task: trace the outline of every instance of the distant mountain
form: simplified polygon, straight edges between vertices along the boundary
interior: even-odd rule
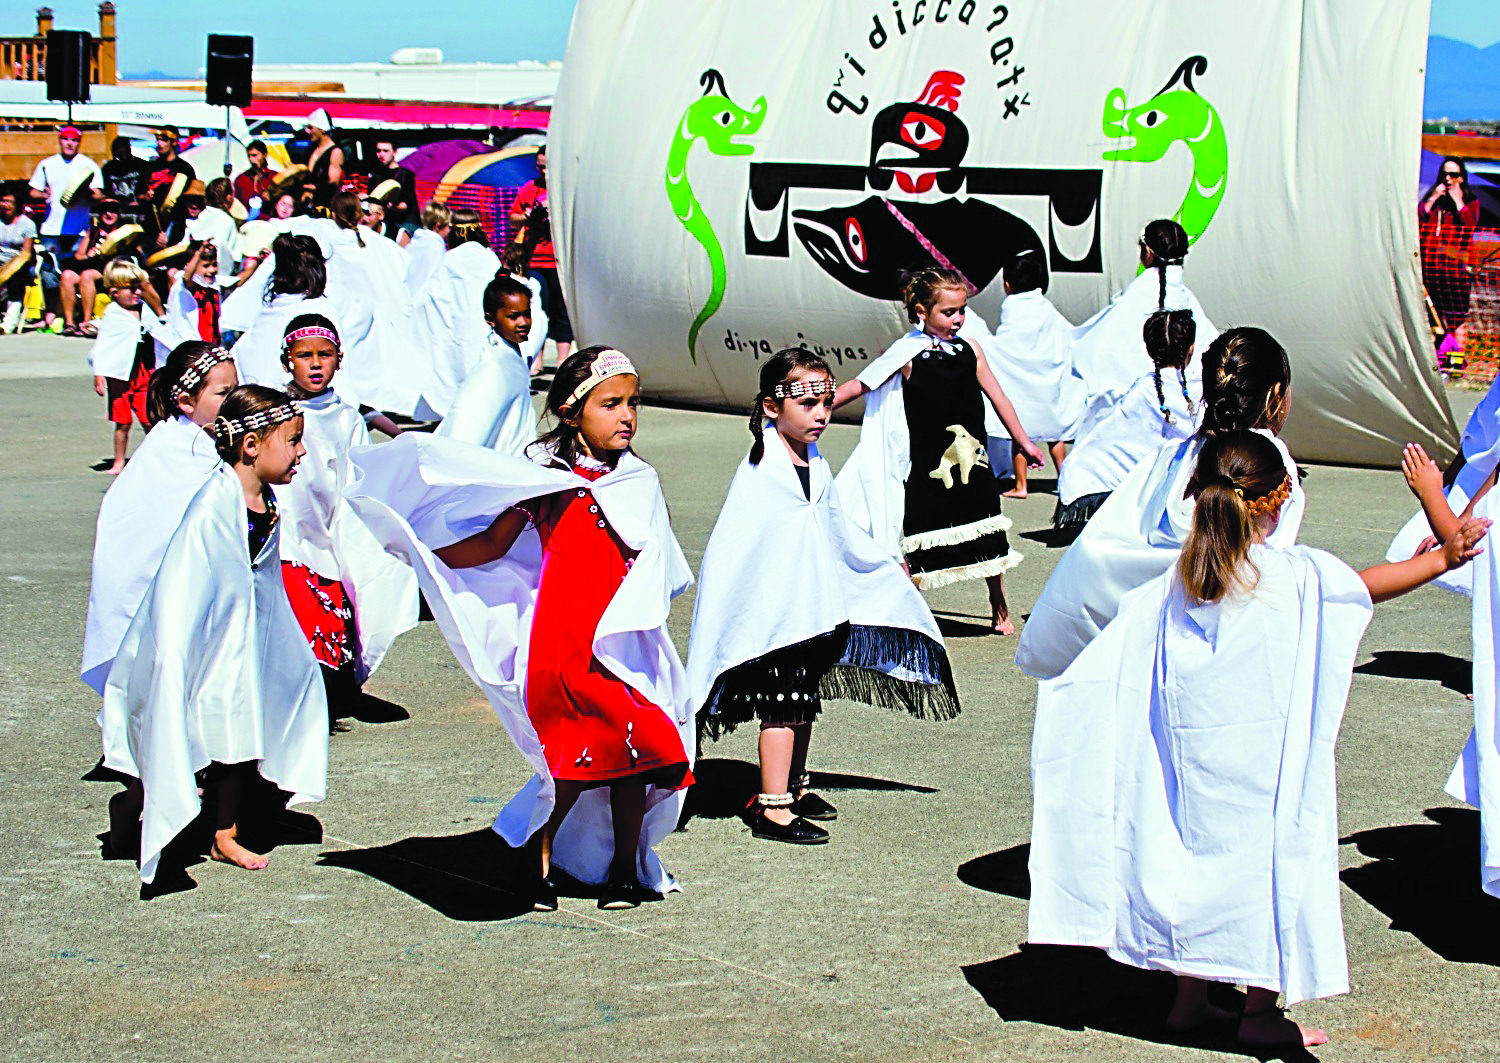
[[[1500,120],[1500,42],[1483,49],[1470,44],[1441,36],[1431,36],[1428,45],[1423,116],[1427,119],[1449,118],[1458,121]]]
[[[146,72],[128,72],[120,74],[120,80],[137,81],[171,80],[181,78],[182,75],[171,74],[154,69]]]

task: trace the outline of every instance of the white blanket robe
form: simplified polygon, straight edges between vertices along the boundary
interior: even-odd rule
[[[864,532],[846,518],[827,462],[813,445],[809,445],[810,501],[804,494],[789,451],[771,425],[765,431],[765,453],[758,467],[742,460],[708,542],[701,569],[688,656],[688,677],[695,705],[703,709],[718,677],[732,667],[834,630],[840,624],[921,634],[942,653],[943,640],[929,607],[900,566]],[[868,667],[902,681],[938,687],[942,666],[919,671],[892,659],[864,660],[847,658],[839,663]],[[787,573],[774,562],[779,558],[795,558],[801,592],[784,594]],[[936,691],[927,699],[937,717],[956,714],[956,700],[946,712]]]
[[[410,240],[404,248],[410,262],[404,279],[411,299],[415,299],[433,274],[441,265],[447,249],[445,240],[436,233],[421,227],[413,232]]]
[[[361,683],[373,673],[396,637],[416,625],[419,607],[417,581],[409,565],[386,551],[342,496],[353,472],[348,456],[353,447],[370,445],[369,433],[358,410],[332,391],[301,401],[304,418],[303,441],[307,451],[292,482],[277,491],[281,519],[281,557],[301,564],[325,578],[341,582],[352,604],[358,635],[357,673]]]
[[[600,664],[668,714],[680,733],[689,762],[695,746],[687,679],[666,627],[672,599],[691,583],[691,573],[671,529],[656,470],[630,453],[623,456],[617,469],[595,481],[450,440],[410,432],[389,443],[351,452],[356,475],[345,494],[385,547],[410,561],[438,624],[460,664],[484,692],[515,745],[537,773],[499,814],[493,829],[516,848],[546,823],[555,802],[555,788],[525,706],[528,651],[541,563],[541,543],[534,529],[526,530],[505,557],[489,565],[452,570],[431,552],[487,528],[496,516],[518,502],[562,491],[589,488],[612,528],[629,547],[641,551],[594,631],[594,655]],[[613,851],[608,787],[586,791],[559,829],[553,852],[554,864],[584,882],[604,882]],[[653,850],[677,825],[684,793],[648,787],[648,806],[636,860],[640,883],[658,891],[679,888]]]
[[[170,334],[178,343],[188,340],[201,340],[198,324],[199,304],[192,294],[186,290],[183,271],[173,280],[164,304],[164,321]],[[221,331],[222,327],[222,301],[229,293],[221,295]],[[216,281],[214,287],[220,287]]]
[[[421,372],[422,414],[440,418],[446,416],[465,377],[482,355],[490,327],[483,316],[483,291],[502,266],[492,250],[475,243],[465,243],[450,251],[414,301],[411,322],[413,341],[424,360]]]
[[[1014,407],[1024,431],[1034,440],[1048,442],[1073,440],[1088,397],[1087,386],[1073,368],[1071,349],[1073,327],[1039,290],[1008,295],[1002,304],[999,327],[980,343],[991,370]],[[1003,426],[999,426],[998,434],[1009,438]]]
[[[1087,495],[1113,491],[1141,461],[1154,455],[1163,445],[1187,439],[1197,431],[1201,410],[1201,392],[1196,382],[1188,381],[1188,393],[1193,405],[1191,410],[1182,392],[1181,383],[1175,371],[1167,370],[1161,374],[1162,394],[1172,418],[1169,423],[1162,414],[1154,374],[1149,373],[1135,381],[1120,399],[1071,449],[1061,471],[1057,488],[1059,500],[1064,507]]]
[[[101,695],[117,651],[187,507],[220,460],[208,433],[180,414],[153,427],[103,498],[97,520],[81,676],[84,682]]]
[[[1073,330],[1071,354],[1074,369],[1086,382],[1089,394],[1088,409],[1079,431],[1087,431],[1088,422],[1106,410],[1139,376],[1153,368],[1142,334],[1146,319],[1159,308],[1160,282],[1157,268],[1146,269],[1097,314]],[[1202,381],[1201,354],[1219,333],[1192,292],[1184,285],[1182,266],[1167,266],[1165,309],[1191,309],[1196,326],[1196,354],[1187,368],[1191,380]]]
[[[410,321],[411,302],[404,280],[409,261],[396,242],[362,227],[358,232],[339,228],[330,239],[327,295],[340,310],[341,340],[345,358],[341,371],[343,383],[358,396],[359,401],[379,410],[412,416],[421,392],[422,373],[414,372],[409,360],[414,341]]]
[[[1058,678],[1040,684],[1032,756],[1034,796],[1028,941],[1096,947],[1133,966],[1277,990],[1291,1003],[1349,991],[1340,908],[1334,749],[1358,644],[1374,608],[1359,575],[1333,556],[1301,546],[1280,550],[1257,545],[1250,554],[1261,574],[1252,595],[1216,605],[1187,606],[1173,570],[1126,595],[1119,618]]]
[[[1461,513],[1500,461],[1500,377],[1496,378],[1482,400],[1471,413],[1460,442],[1460,449],[1466,463],[1445,493],[1449,506],[1455,514]],[[1386,560],[1394,562],[1411,558],[1420,542],[1432,534],[1431,526],[1420,508],[1397,534],[1387,552]],[[1472,593],[1475,565],[1467,563],[1438,577],[1432,584],[1467,595]]]
[[[1049,578],[1023,630],[1015,660],[1025,673],[1044,680],[1060,675],[1114,617],[1124,594],[1173,567],[1192,522],[1193,501],[1182,496],[1197,462],[1202,442],[1195,438],[1161,447],[1154,456],[1139,463],[1092,517],[1077,540],[1068,548]],[[1306,502],[1294,462],[1281,440],[1265,432],[1281,452],[1293,485],[1269,544],[1284,549],[1295,544]]]
[[[489,332],[480,361],[471,368],[457,392],[448,413],[434,434],[481,446],[518,457],[524,457],[526,448],[537,439],[537,416],[531,399],[529,366],[524,353]]]
[[[156,317],[150,307],[142,304],[139,309],[139,316],[112,301],[98,320],[98,332],[88,354],[88,363],[93,374],[110,379],[128,381],[134,366],[137,346],[143,334],[150,334],[154,341],[156,366],[160,367],[174,346],[183,339],[197,339],[196,328],[191,335],[179,337],[165,321]]]
[[[274,254],[267,254],[255,271],[225,299],[221,307],[221,329],[226,332],[242,333],[248,330],[260,314],[266,289],[274,273]],[[331,255],[333,239],[338,230],[330,219],[305,216],[291,219],[270,219],[269,224],[278,231],[311,236],[317,241],[325,259]]]
[[[193,241],[212,240],[215,245],[219,276],[228,281],[235,273],[235,268],[239,258],[239,242],[238,225],[230,214],[216,207],[205,207],[198,218],[187,220],[185,230],[188,237]]]
[[[126,634],[108,678],[100,717],[105,765],[141,780],[145,794],[141,849],[141,879],[152,882],[162,849],[197,816],[200,806],[194,773],[215,761],[227,764],[256,760],[261,776],[292,794],[291,804],[324,798],[328,749],[327,707],[318,665],[294,617],[282,583],[276,529],[255,560],[248,555],[244,493],[238,476],[221,463],[194,497]]]
[[[1497,692],[1500,688],[1500,655],[1496,649],[1500,634],[1500,574],[1492,549],[1487,549],[1465,567],[1472,571],[1472,666],[1474,727],[1444,788],[1449,795],[1480,810],[1480,877],[1483,890],[1500,898],[1500,710],[1497,706]],[[1493,490],[1476,504],[1475,516],[1497,518]]]

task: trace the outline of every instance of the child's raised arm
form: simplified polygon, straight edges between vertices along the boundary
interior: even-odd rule
[[[1022,427],[1010,401],[994,376],[983,353],[977,351],[976,374],[979,385],[996,412],[1014,444],[1026,456],[1028,465],[1032,468],[1041,468],[1045,463],[1043,452],[1032,442]]]
[[[832,408],[837,409],[856,399],[861,397],[870,390],[866,385],[857,378],[853,378],[845,381],[837,387]]]
[[[436,557],[449,567],[455,569],[475,567],[491,563],[505,556],[524,530],[530,519],[527,513],[517,508],[510,508],[498,515],[487,529],[434,551]]]
[[[1379,603],[1402,595],[1471,560],[1482,552],[1478,544],[1486,535],[1492,521],[1487,519],[1469,517],[1460,522],[1441,548],[1422,553],[1408,560],[1377,565],[1364,570],[1359,574],[1374,602]]]

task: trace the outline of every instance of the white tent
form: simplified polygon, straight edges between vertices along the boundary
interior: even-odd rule
[[[754,393],[759,360],[782,346],[803,344],[828,354],[841,379],[852,375],[906,327],[892,298],[899,269],[923,262],[950,261],[977,287],[976,308],[994,322],[1002,295],[997,270],[1015,254],[1030,250],[1049,264],[1051,298],[1078,322],[1136,277],[1138,235],[1151,218],[1177,216],[1194,238],[1185,277],[1217,326],[1262,325],[1282,341],[1294,360],[1293,413],[1286,437],[1304,460],[1391,465],[1408,439],[1448,454],[1458,435],[1431,358],[1420,279],[1412,182],[1418,163],[1428,6],[1403,0],[1274,0],[1252,5],[1184,0],[1007,5],[971,0],[873,0],[869,3],[579,0],[551,126],[552,209],[566,291],[581,340],[619,345],[642,364],[649,392],[679,400],[742,409]]]
[[[226,120],[226,108],[208,105],[198,94],[172,90],[109,85],[91,85],[89,102],[73,104],[71,114],[75,122],[98,124],[123,124],[150,127],[169,124],[184,128],[224,130]],[[69,108],[66,103],[47,100],[45,82],[0,80],[0,119],[36,119],[62,122],[68,118]],[[249,139],[244,117],[240,108],[227,109],[230,136],[243,143]]]

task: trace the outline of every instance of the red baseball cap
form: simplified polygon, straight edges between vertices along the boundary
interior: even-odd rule
[[[81,140],[81,134],[77,127],[69,125],[61,128],[58,132],[59,139],[66,137]]]

